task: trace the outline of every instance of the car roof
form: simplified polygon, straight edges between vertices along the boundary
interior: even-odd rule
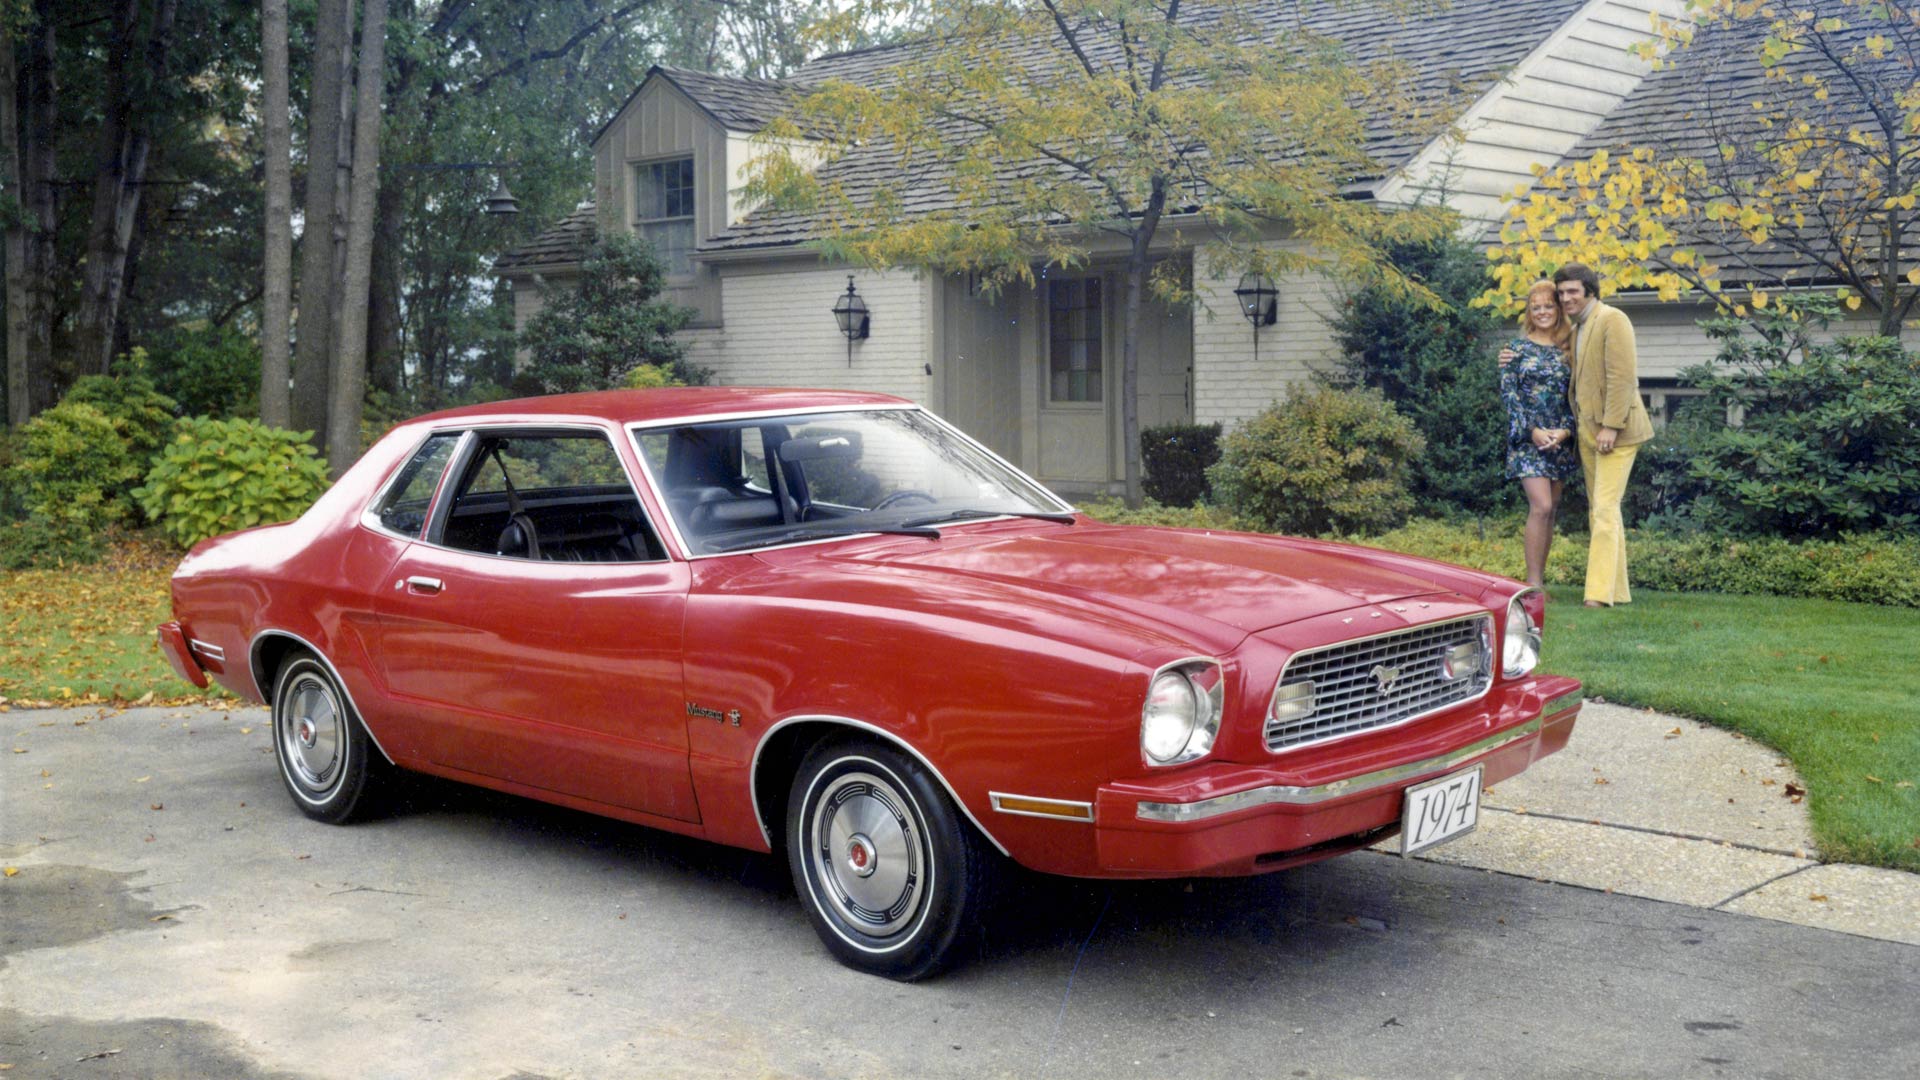
[[[522,398],[454,408],[415,418],[412,423],[436,423],[452,420],[510,421],[523,418],[534,422],[564,418],[588,418],[626,423],[816,408],[831,409],[865,406],[895,407],[914,404],[903,398],[871,392],[773,387],[697,386],[630,390],[618,390]]]

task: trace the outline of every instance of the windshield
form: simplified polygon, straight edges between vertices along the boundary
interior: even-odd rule
[[[1043,488],[920,411],[895,409],[834,412],[721,421],[634,431],[639,452],[665,499],[679,532],[694,554],[710,554],[859,533],[898,532],[937,537],[933,526],[1005,515],[1065,516],[1070,509]]]

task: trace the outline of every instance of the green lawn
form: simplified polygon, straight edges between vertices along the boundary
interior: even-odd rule
[[[1920,610],[1802,599],[1636,591],[1633,604],[1610,609],[1585,609],[1576,587],[1553,587],[1549,606],[1543,668],[1583,679],[1590,696],[1699,719],[1748,735],[1780,751],[1793,762],[1806,784],[1815,838],[1823,858],[1920,871],[1920,656]]]

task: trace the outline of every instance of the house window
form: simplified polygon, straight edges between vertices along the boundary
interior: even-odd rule
[[[652,243],[669,276],[686,276],[692,273],[691,255],[694,247],[694,179],[693,160],[689,157],[665,161],[645,163],[635,167],[636,233]]]
[[[1102,401],[1103,337],[1102,282],[1097,276],[1079,279],[1054,279],[1049,286],[1049,400],[1056,403],[1097,403]]]

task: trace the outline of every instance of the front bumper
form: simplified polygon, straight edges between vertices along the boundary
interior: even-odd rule
[[[1257,766],[1223,763],[1159,783],[1112,783],[1099,788],[1094,813],[1099,874],[1117,877],[1243,876],[1310,862],[1373,843],[1397,832],[1406,787],[1481,762],[1487,787],[1519,773],[1536,760],[1565,746],[1580,708],[1581,683],[1565,677],[1540,677],[1498,689],[1477,704],[1477,713],[1421,725],[1422,734],[1380,741],[1372,750],[1334,757],[1305,749]]]

